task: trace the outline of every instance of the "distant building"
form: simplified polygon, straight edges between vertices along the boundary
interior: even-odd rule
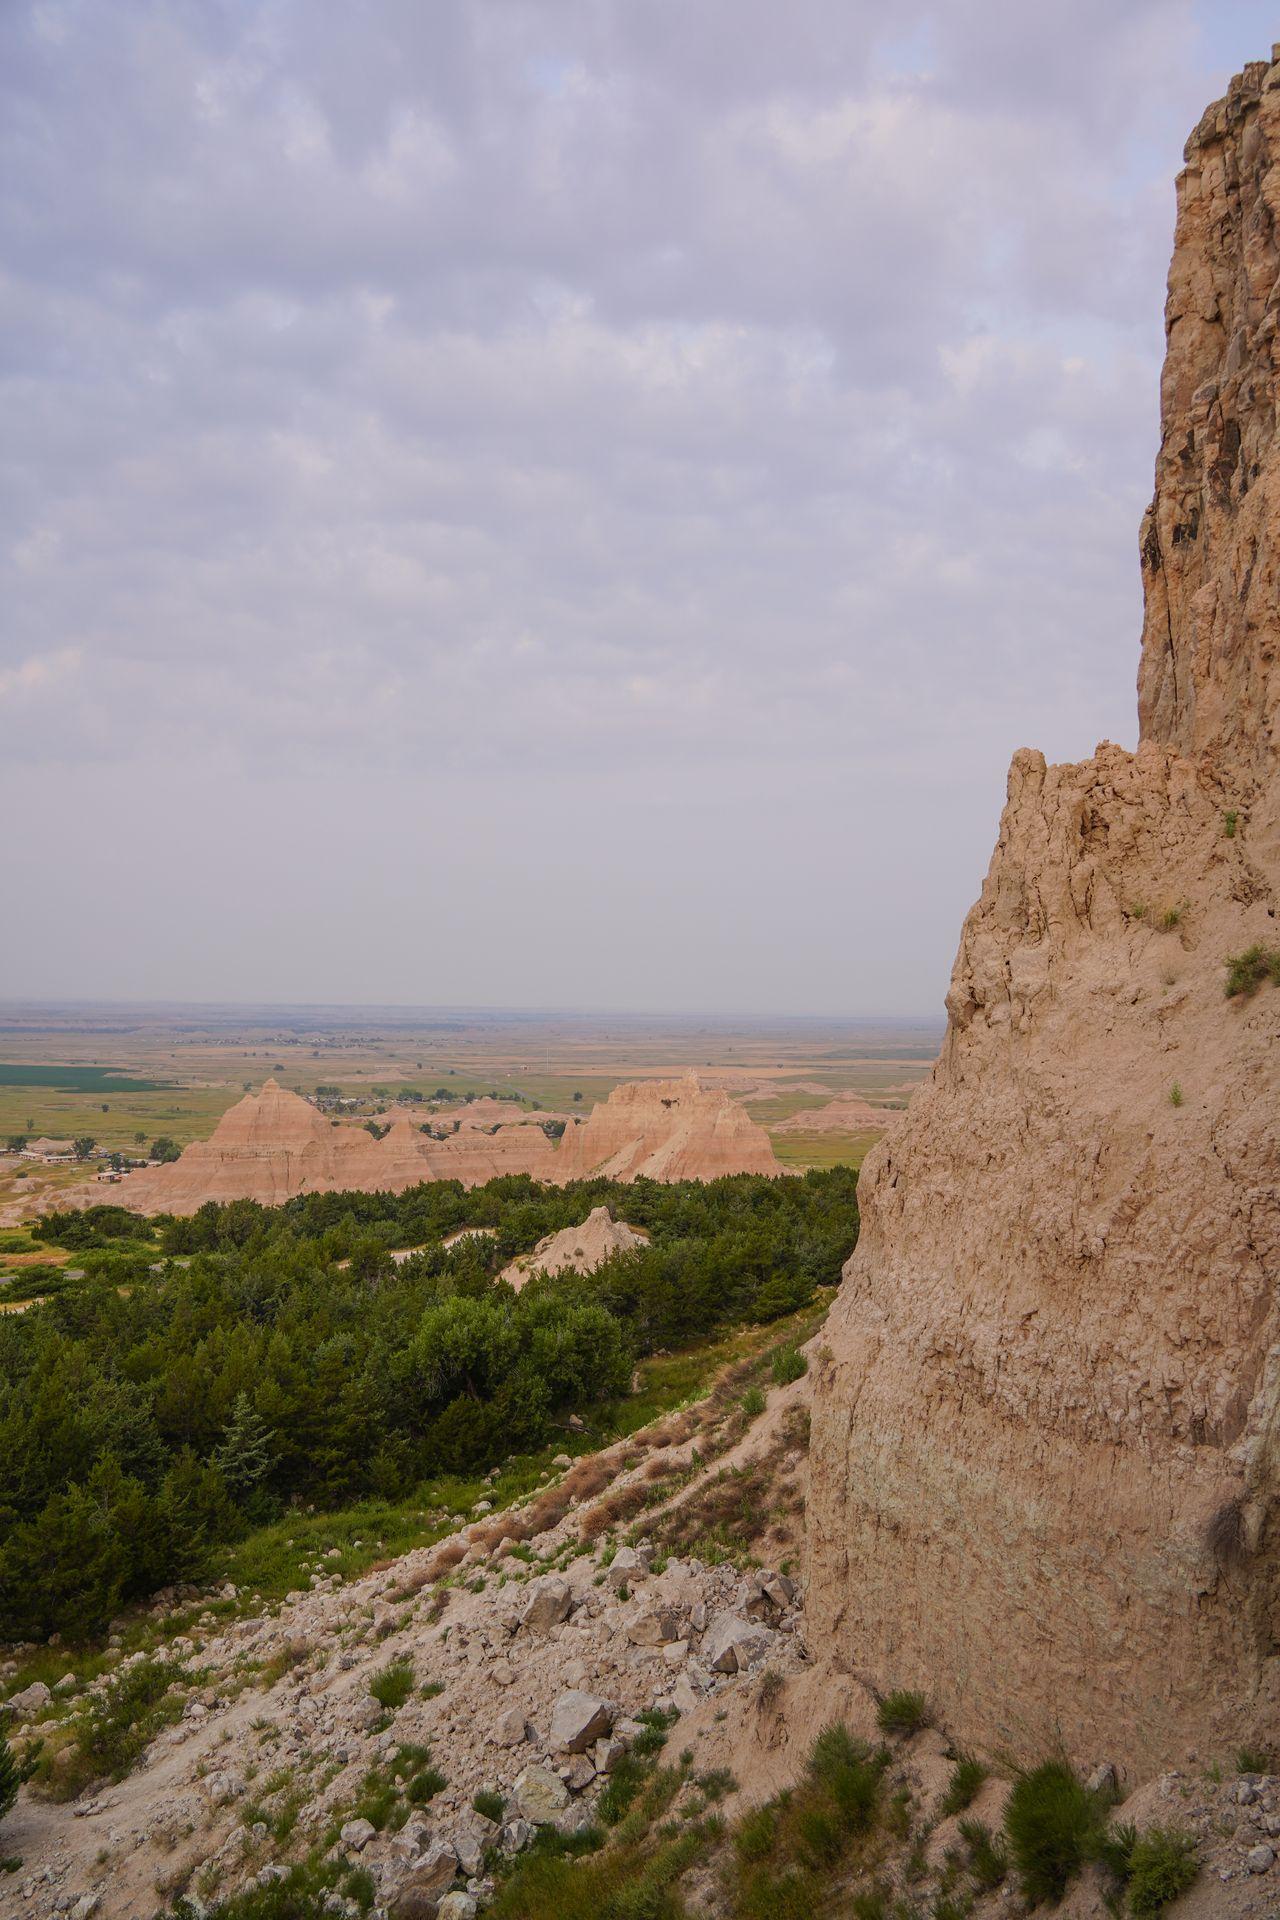
[[[48,1138],[40,1138],[29,1141],[21,1151],[21,1158],[47,1163],[71,1162],[75,1159],[74,1143],[69,1140],[60,1140]]]

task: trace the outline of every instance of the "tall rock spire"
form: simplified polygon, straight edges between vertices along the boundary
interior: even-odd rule
[[[1110,1756],[1137,1775],[1196,1752],[1202,1760],[1274,1734],[1280,1702],[1280,986],[1227,996],[1227,957],[1280,947],[1280,777],[1277,760],[1280,614],[1280,447],[1275,436],[1280,288],[1280,64],[1249,67],[1193,134],[1179,185],[1155,499],[1141,531],[1146,598],[1136,755],[1107,745],[1078,767],[1017,753],[991,869],[964,926],[948,996],[948,1036],[931,1080],[865,1165],[859,1191],[863,1227],[815,1367],[809,1522],[810,1638],[840,1668],[932,1695],[956,1738],[1032,1758],[1063,1741],[1079,1760]]]

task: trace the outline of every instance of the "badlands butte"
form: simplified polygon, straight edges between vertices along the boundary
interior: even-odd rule
[[[863,1166],[856,1204],[831,1174],[782,1179],[733,1105],[691,1081],[617,1091],[556,1143],[526,1119],[478,1140],[393,1134],[337,1147],[329,1120],[266,1087],[169,1167],[145,1170],[115,1196],[182,1215],[202,1183],[256,1179],[290,1127],[288,1232],[316,1223],[373,1321],[401,1288],[461,1276],[423,1315],[424,1395],[454,1366],[467,1386],[430,1430],[457,1449],[485,1417],[480,1325],[607,1364],[610,1314],[662,1327],[661,1341],[616,1351],[645,1419],[562,1397],[557,1451],[525,1456],[512,1393],[493,1465],[431,1510],[432,1538],[372,1557],[324,1511],[295,1503],[275,1537],[306,1548],[288,1593],[272,1593],[268,1557],[241,1557],[238,1579],[176,1581],[113,1618],[102,1654],[30,1635],[6,1663],[12,1743],[31,1774],[0,1834],[21,1865],[0,1886],[0,1914],[384,1914],[410,1920],[503,1916],[984,1916],[1061,1903],[1063,1912],[1256,1916],[1280,1913],[1280,602],[1280,60],[1250,65],[1191,134],[1178,187],[1154,498],[1139,535],[1145,608],[1138,681],[1139,746],[1063,767],[1017,752],[990,871],[960,936],[941,1058]],[[274,1245],[293,1286],[321,1284],[298,1246],[233,1206],[163,1228],[154,1320],[130,1355],[130,1381],[149,1378],[167,1294],[213,1325],[219,1286],[242,1288],[249,1322],[281,1311],[265,1264]],[[466,1255],[435,1245],[394,1270],[342,1227],[329,1183],[380,1149],[379,1174],[441,1209],[451,1149],[470,1219]],[[248,1325],[201,1347],[202,1365],[239,1383],[215,1453],[227,1486],[265,1485],[282,1399],[255,1414],[255,1370],[277,1364]],[[732,1293],[752,1248],[784,1219],[707,1376],[675,1386],[674,1314]],[[373,1390],[361,1404],[391,1492],[410,1448]],[[360,1331],[330,1304],[323,1363],[336,1409]],[[53,1305],[4,1330],[25,1367],[54,1336]],[[539,1249],[556,1268],[504,1291],[496,1263]],[[528,1186],[485,1185],[488,1155],[528,1156]],[[193,1363],[177,1396],[194,1435],[205,1382]],[[133,1293],[101,1310],[113,1324],[143,1310]],[[364,1196],[390,1241],[404,1216]],[[689,1184],[694,1147],[716,1180]],[[695,1256],[697,1208],[716,1222]]]

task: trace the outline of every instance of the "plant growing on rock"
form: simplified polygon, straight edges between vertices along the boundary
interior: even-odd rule
[[[948,1787],[939,1807],[939,1815],[944,1818],[963,1812],[969,1807],[988,1776],[988,1771],[981,1761],[970,1755],[962,1753],[956,1757]]]
[[[1169,1827],[1154,1827],[1139,1836],[1130,1827],[1123,1829],[1123,1864],[1119,1876],[1125,1884],[1130,1912],[1140,1920],[1155,1920],[1194,1883],[1199,1871],[1195,1837],[1186,1831]]]
[[[370,1692],[379,1705],[390,1712],[398,1711],[406,1702],[412,1692],[414,1683],[413,1669],[407,1660],[397,1659],[373,1674],[370,1680]]]
[[[1005,1831],[1026,1899],[1031,1905],[1059,1900],[1073,1877],[1085,1861],[1097,1855],[1106,1827],[1108,1805],[1104,1796],[1090,1792],[1065,1761],[1053,1759],[1016,1779],[1005,1814]]]
[[[932,1716],[924,1696],[920,1692],[909,1690],[897,1690],[887,1695],[880,1704],[877,1714],[877,1722],[882,1732],[909,1736],[930,1725]]]
[[[1268,979],[1272,984],[1280,985],[1280,949],[1268,948],[1255,944],[1239,954],[1226,958],[1227,976],[1225,991],[1227,997],[1251,997]]]

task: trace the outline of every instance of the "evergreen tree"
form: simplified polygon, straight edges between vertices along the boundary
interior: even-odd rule
[[[215,1451],[213,1459],[233,1497],[242,1502],[258,1487],[272,1470],[274,1433],[253,1407],[246,1392],[242,1389],[236,1396],[221,1445]]]
[[[0,1819],[1,1821],[16,1802],[19,1784],[19,1776],[17,1764],[7,1743],[4,1733],[0,1730]]]

